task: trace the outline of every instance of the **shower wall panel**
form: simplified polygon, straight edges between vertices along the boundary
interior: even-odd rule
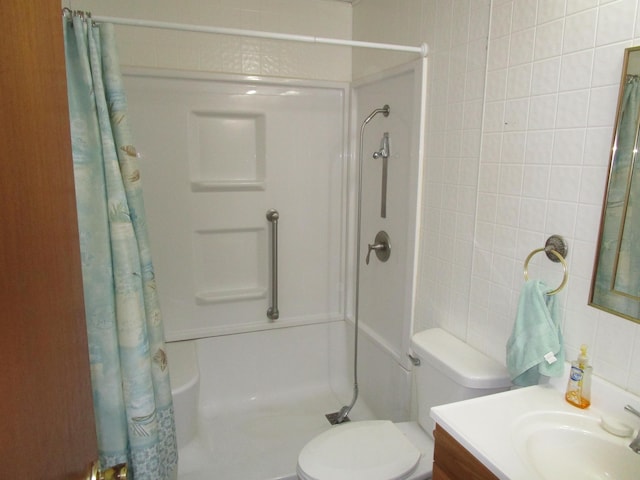
[[[418,199],[420,195],[421,173],[420,143],[422,63],[418,61],[368,78],[357,83],[354,88],[357,128],[370,112],[387,104],[391,107],[389,117],[379,115],[366,126],[363,144],[361,239],[359,310],[359,321],[362,332],[359,364],[360,390],[366,402],[378,417],[402,421],[410,418],[410,363],[407,356],[413,323],[414,292],[417,252]],[[368,266],[365,261],[369,244],[373,244],[376,234],[382,229],[390,236],[391,252],[388,261],[382,262],[372,253]],[[381,158],[373,158],[373,153],[381,149],[381,140],[386,132],[389,136],[390,154],[388,160],[386,210],[386,218],[381,216],[383,164]]]
[[[363,143],[363,182],[361,225],[360,298],[360,323],[369,330],[369,334],[396,356],[404,365],[411,329],[412,297],[416,251],[417,200],[419,187],[420,97],[421,65],[417,62],[376,76],[356,85],[354,95],[359,123],[373,110],[386,104],[390,105],[390,114],[387,118],[379,115],[366,126]],[[376,234],[383,229],[390,236],[391,252],[388,262],[381,262],[372,254],[368,265],[364,262],[369,244],[373,244]],[[387,170],[386,217],[381,217],[383,163],[381,158],[373,158],[373,153],[379,151],[384,133],[389,134],[390,152]]]
[[[345,235],[345,162],[346,135],[345,108],[348,92],[343,84],[262,81],[254,78],[132,70],[124,73],[133,133],[141,159],[145,197],[152,248],[168,340],[176,340],[344,319]],[[271,322],[265,315],[271,301],[271,227],[265,213],[272,208],[278,209],[278,296],[280,319]]]

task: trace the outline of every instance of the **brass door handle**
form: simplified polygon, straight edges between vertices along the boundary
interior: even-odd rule
[[[94,461],[91,468],[91,471],[87,477],[87,480],[127,480],[127,464],[125,463],[119,464],[104,470],[100,470],[98,461]]]

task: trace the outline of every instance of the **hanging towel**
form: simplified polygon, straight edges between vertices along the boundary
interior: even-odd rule
[[[545,295],[552,289],[539,280],[528,280],[524,285],[520,295],[517,313],[512,333],[507,343],[507,367],[514,384],[518,386],[528,386],[537,384],[541,375],[556,377],[561,376],[564,371],[564,351],[562,334],[558,322],[558,306],[554,295]]]

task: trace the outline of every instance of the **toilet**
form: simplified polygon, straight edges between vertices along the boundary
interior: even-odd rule
[[[413,370],[418,402],[418,421],[397,423],[383,420],[348,422],[334,426],[317,436],[305,445],[298,456],[297,475],[300,480],[423,480],[431,478],[434,444],[432,433],[435,425],[430,416],[430,409],[434,406],[496,393],[510,389],[511,383],[506,367],[478,351],[440,328],[434,328],[417,333],[412,337],[411,348],[421,363]]]

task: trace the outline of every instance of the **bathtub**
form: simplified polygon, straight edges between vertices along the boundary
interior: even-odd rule
[[[195,342],[190,341],[167,343],[166,348],[170,364],[170,376],[176,426],[177,443],[179,449],[188,444],[195,438],[197,431],[197,413],[200,382],[200,372],[197,359]]]
[[[331,426],[324,414],[335,412],[351,400],[352,359],[348,354],[351,337],[345,321],[168,343],[168,349],[179,449],[179,480],[294,480],[298,453],[309,440]],[[349,416],[353,421],[376,418],[361,397]]]

